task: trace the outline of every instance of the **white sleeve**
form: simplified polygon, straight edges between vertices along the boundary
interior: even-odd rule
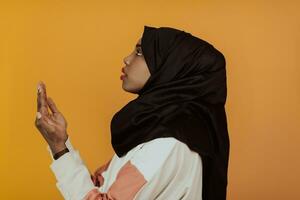
[[[63,196],[67,200],[82,200],[88,192],[95,188],[99,188],[94,185],[94,184],[91,178],[91,175],[89,171],[80,156],[78,150],[74,149],[71,143],[69,137],[66,143],[66,145],[70,151],[66,153],[60,157],[56,160],[53,159],[51,150],[49,146],[46,146],[51,156],[52,160],[50,167],[55,176],[57,181],[56,185],[59,190]]]

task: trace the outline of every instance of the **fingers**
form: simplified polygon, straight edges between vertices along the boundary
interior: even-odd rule
[[[45,122],[50,125],[55,125],[55,124],[48,116],[44,115],[43,115],[39,112],[37,112],[36,115],[36,120],[37,124],[39,124],[43,122]]]
[[[50,109],[53,114],[55,113],[59,113],[59,111],[56,106],[56,105],[52,99],[53,98],[48,97],[47,100],[48,104]]]
[[[36,127],[45,129],[50,131],[54,131],[55,129],[54,125],[55,125],[47,116],[43,115],[39,112],[37,112],[36,115],[36,119],[35,123]]]
[[[37,112],[36,115],[36,119],[39,120],[42,116],[40,112]]]
[[[47,104],[48,106],[47,101],[47,97],[45,84],[41,81],[40,80],[37,87],[38,87],[37,107],[38,113],[39,111],[42,115],[46,115],[50,114],[48,113]]]

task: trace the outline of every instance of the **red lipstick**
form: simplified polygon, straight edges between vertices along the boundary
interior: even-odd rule
[[[120,77],[121,81],[122,80],[128,75],[125,73],[124,66],[121,70],[122,73],[123,71],[123,73]]]

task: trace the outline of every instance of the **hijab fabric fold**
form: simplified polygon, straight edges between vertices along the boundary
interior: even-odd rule
[[[227,176],[230,143],[228,134],[225,107],[227,93],[225,59],[222,53],[209,43],[184,31],[169,27],[158,27],[144,26],[144,30],[141,41],[141,46],[143,54],[151,75],[143,87],[138,93],[138,97],[128,103],[115,114],[111,121],[111,143],[118,157],[122,157],[129,151],[140,143],[147,142],[156,138],[165,137],[173,137],[186,144],[192,150],[196,152],[201,156],[203,165],[202,194],[202,200],[226,200]]]

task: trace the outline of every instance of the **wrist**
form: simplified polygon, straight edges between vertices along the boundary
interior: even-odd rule
[[[51,148],[52,155],[54,155],[59,152],[67,148],[66,144],[64,143],[62,144],[50,145],[50,150]]]
[[[54,160],[56,160],[63,155],[68,152],[69,152],[69,150],[66,146],[66,148],[58,152],[53,155]]]

